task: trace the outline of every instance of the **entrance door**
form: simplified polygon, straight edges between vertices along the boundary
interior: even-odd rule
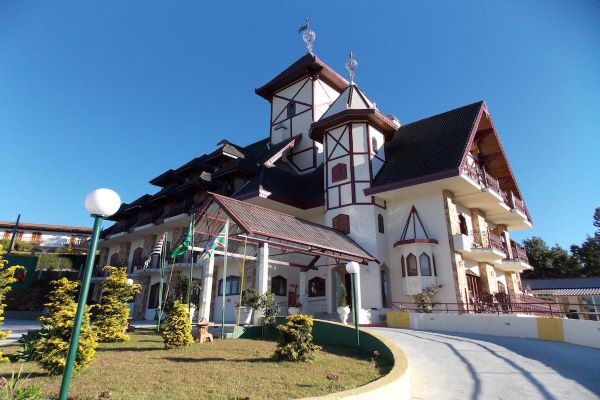
[[[467,274],[467,280],[469,295],[472,299],[478,299],[482,296],[480,296],[481,278],[478,276],[470,274]]]
[[[344,282],[346,290],[346,299],[347,303],[351,308],[353,303],[352,289],[351,276],[349,273],[345,273],[344,276]]]

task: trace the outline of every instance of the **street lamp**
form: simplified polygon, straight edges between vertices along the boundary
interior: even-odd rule
[[[354,261],[346,263],[346,270],[351,276],[351,287],[353,299],[353,306],[354,322],[356,334],[356,341],[357,349],[360,349],[360,336],[358,324],[358,320],[359,314],[358,305],[357,292],[359,288],[357,288],[357,281],[356,277],[359,272],[359,264]]]
[[[110,189],[100,188],[89,193],[86,197],[84,203],[86,209],[94,219],[93,233],[91,238],[82,280],[74,323],[66,362],[61,383],[59,400],[67,400],[67,397],[76,357],[79,341],[79,336],[87,299],[100,231],[103,219],[112,215],[118,210],[121,204],[121,200],[118,194]]]

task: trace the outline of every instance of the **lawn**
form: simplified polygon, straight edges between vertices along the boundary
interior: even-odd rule
[[[183,349],[163,350],[162,338],[152,331],[139,331],[131,335],[131,340],[123,343],[101,344],[98,349],[97,358],[86,371],[76,373],[71,386],[70,396],[74,399],[97,399],[101,393],[107,390],[111,392],[111,399],[226,399],[233,400],[284,399],[308,397],[340,391],[364,385],[387,373],[392,365],[382,360],[378,361],[365,354],[357,356],[352,348],[337,346],[327,347],[317,354],[316,359],[309,363],[276,362],[271,359],[276,343],[269,341],[244,339],[216,341],[212,343],[195,344]],[[35,362],[0,364],[0,375],[9,377],[12,371],[18,371],[22,367],[23,375],[30,375],[34,382],[40,384],[47,395],[57,396],[61,376],[47,376]],[[17,345],[3,347],[4,353],[11,354],[18,350]]]

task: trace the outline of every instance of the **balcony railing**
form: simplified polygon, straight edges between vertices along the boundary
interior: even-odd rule
[[[513,192],[507,192],[501,189],[498,179],[489,174],[486,170],[473,159],[471,159],[471,163],[468,163],[461,168],[461,172],[481,186],[492,190],[499,195],[500,195],[504,203],[512,209],[516,209],[529,217],[524,201],[516,196]]]
[[[509,260],[522,262],[526,264],[529,264],[529,262],[527,254],[524,248],[520,246],[516,243],[513,241],[511,241],[512,258],[509,258]]]
[[[482,249],[489,248],[497,250],[501,252],[506,253],[505,246],[500,236],[488,230],[486,231],[474,231],[471,235],[472,239],[473,247]]]

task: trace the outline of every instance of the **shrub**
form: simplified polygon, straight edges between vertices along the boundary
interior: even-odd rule
[[[429,285],[418,294],[413,296],[418,308],[419,312],[426,313],[431,313],[434,305],[432,302],[433,298],[439,293],[439,289],[442,288],[442,285]]]
[[[15,355],[16,361],[36,361],[36,357],[35,345],[37,341],[42,337],[39,330],[28,331],[28,332],[20,337],[17,342],[21,345],[21,349]]]
[[[340,295],[341,297],[339,305],[341,307],[346,307],[348,306],[347,299],[347,293],[345,285],[342,283],[341,282],[340,289]]]
[[[187,346],[191,345],[194,341],[191,332],[191,325],[188,310],[188,306],[176,300],[173,304],[164,327],[162,331],[162,335],[165,349],[169,349]]]
[[[263,322],[265,325],[269,325],[273,324],[278,313],[280,309],[274,294],[270,292],[267,292],[261,296],[259,302],[259,308],[263,313]]]
[[[240,306],[249,307],[255,310],[259,310],[261,305],[261,296],[258,290],[254,288],[246,288],[242,290],[241,302]]]
[[[21,377],[22,367],[15,377],[14,370],[9,380],[4,377],[0,378],[0,400],[41,400],[45,398],[42,393],[41,388],[37,385],[32,384],[32,380],[28,377]]]
[[[119,267],[105,266],[103,270],[108,271],[108,277],[101,283],[102,291],[102,296],[99,304],[93,306],[96,316],[96,320],[94,324],[94,329],[100,342],[120,342],[129,340],[129,336],[125,332],[128,325],[129,315],[129,309],[128,302],[132,300],[134,295],[140,292],[141,288],[139,284],[128,285],[126,273],[126,268]]]
[[[0,244],[0,327],[4,320],[4,310],[6,306],[6,295],[12,288],[12,284],[18,280],[14,277],[17,270],[24,270],[24,268],[20,266],[13,266],[6,268],[5,267],[8,262],[3,256],[5,253],[2,246]],[[0,339],[6,338],[10,333],[10,331],[0,331]],[[0,350],[0,362],[4,362],[8,361],[8,358],[4,357],[2,352]]]
[[[39,318],[42,324],[42,328],[40,332],[40,339],[35,342],[35,358],[45,370],[52,374],[59,374],[63,372],[66,361],[77,305],[74,298],[78,290],[78,282],[63,278],[52,282],[52,290],[49,295],[49,302],[45,304],[49,311],[48,315]],[[76,353],[75,370],[83,369],[94,359],[97,340],[95,333],[90,326],[89,306],[85,311],[80,333],[79,345]]]
[[[313,320],[310,316],[298,314],[287,316],[287,323],[277,326],[277,330],[279,334],[278,344],[274,356],[277,360],[300,361],[308,361],[312,359],[316,350],[320,350],[320,347],[314,344],[312,334]]]

